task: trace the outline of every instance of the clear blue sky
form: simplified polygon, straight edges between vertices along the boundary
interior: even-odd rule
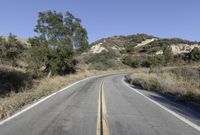
[[[33,29],[36,24],[37,16],[39,11],[54,10],[61,12],[70,11],[76,16],[82,19],[83,24],[86,28],[88,32],[89,40],[91,42],[104,37],[116,35],[126,35],[138,33],[145,33],[150,34],[164,38],[171,37],[178,37],[187,39],[200,41],[200,0],[0,0],[0,35],[7,35],[11,32],[16,35],[20,37],[31,37],[35,35]]]

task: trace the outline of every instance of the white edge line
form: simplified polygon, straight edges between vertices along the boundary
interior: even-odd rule
[[[35,103],[34,103],[26,108],[16,113],[9,117],[4,120],[0,121],[0,126],[11,120],[25,112],[41,103],[55,95],[65,90],[66,90],[71,87],[79,83],[93,78],[97,78],[103,76],[115,74],[116,73],[109,73],[111,74],[106,74],[94,76],[83,79],[78,81],[63,88],[58,91],[51,94],[45,97],[40,99],[40,100]]]
[[[164,106],[154,100],[153,100],[137,90],[131,87],[130,86],[130,85],[126,83],[124,79],[122,79],[123,84],[124,84],[129,88],[133,90],[133,91],[147,99],[158,106],[171,114],[182,121],[190,126],[200,132],[200,126],[199,126],[195,124],[189,120],[185,118],[171,110]]]

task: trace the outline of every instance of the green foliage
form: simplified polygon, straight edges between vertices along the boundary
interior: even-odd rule
[[[41,68],[44,67],[45,67],[45,65],[47,62],[48,49],[46,47],[42,46],[34,46],[29,49],[27,51],[26,57],[28,65],[28,71],[30,75],[34,78],[41,76]]]
[[[79,22],[77,25],[76,23],[76,29],[74,33],[73,40],[73,44],[75,49],[79,49],[77,50],[81,52],[88,50],[89,49],[89,45],[88,40],[86,28],[85,30],[80,24]]]
[[[129,66],[133,68],[144,67],[149,67],[149,64],[145,57],[140,56],[140,57],[128,55],[129,56],[124,57],[122,61],[122,63]]]
[[[194,48],[193,49],[189,54],[189,60],[192,61],[200,61],[200,49],[196,47]]]
[[[172,48],[170,46],[166,46],[165,48],[164,46],[163,53],[163,54],[165,61],[166,64],[172,61],[174,57],[173,55]]]
[[[109,52],[107,51],[103,51],[100,53],[94,54],[91,56],[89,58],[86,62],[87,64],[91,64],[92,66],[92,68],[99,70],[105,70],[109,68],[112,68],[115,64],[114,59],[116,59],[116,55],[114,51],[110,50]]]
[[[29,39],[30,44],[31,42],[32,47],[27,54],[32,61],[29,64],[30,67],[32,67],[32,71],[37,77],[42,67],[45,67],[45,71],[49,73],[56,74],[64,74],[72,72],[74,72],[74,62],[73,58],[74,54],[74,49],[77,50],[77,49],[83,51],[87,49],[88,47],[87,35],[87,31],[82,27],[80,19],[75,17],[69,12],[67,12],[64,16],[62,13],[58,13],[55,11],[49,11],[45,12],[40,12],[38,18],[37,24],[34,30],[34,31],[38,33],[39,36]]]
[[[132,57],[133,56],[129,55],[125,57],[124,57],[122,61],[123,63],[123,64],[127,65],[131,67],[132,65]]]
[[[149,61],[150,67],[161,66],[165,64],[165,57],[164,59],[163,55],[157,55],[149,57]]]

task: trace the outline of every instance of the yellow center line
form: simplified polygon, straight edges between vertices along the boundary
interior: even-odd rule
[[[98,103],[98,109],[97,120],[97,124],[96,135],[110,135],[110,133],[108,123],[107,115],[106,104],[105,100],[104,87],[104,82],[102,81],[99,92]]]

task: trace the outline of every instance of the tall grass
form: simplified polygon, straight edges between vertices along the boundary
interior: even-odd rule
[[[170,94],[175,96],[177,100],[188,101],[192,101],[200,103],[200,68],[192,68],[186,67],[184,68],[171,68],[167,69],[161,68],[155,68],[151,69],[147,72],[136,71],[132,73],[127,76],[127,81],[132,84],[140,87],[147,90],[154,91],[161,93],[165,93]]]

